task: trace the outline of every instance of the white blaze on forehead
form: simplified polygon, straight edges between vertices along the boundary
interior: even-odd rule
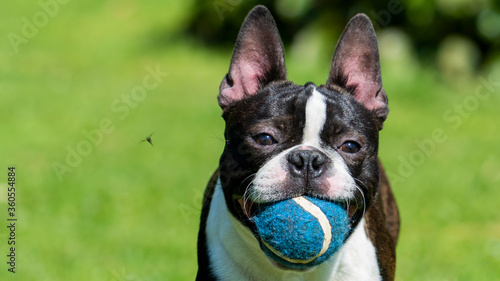
[[[315,88],[312,94],[308,99],[306,105],[306,112],[304,134],[303,140],[303,144],[306,144],[318,147],[320,146],[320,134],[323,127],[325,123],[326,117],[326,104],[325,97]]]

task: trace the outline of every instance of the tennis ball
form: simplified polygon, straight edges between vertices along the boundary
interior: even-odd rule
[[[268,204],[261,204],[251,219],[254,223],[266,254],[274,260],[290,268],[303,269],[318,265],[325,261],[337,251],[344,243],[351,229],[348,214],[344,206],[337,203],[306,196],[302,196]]]

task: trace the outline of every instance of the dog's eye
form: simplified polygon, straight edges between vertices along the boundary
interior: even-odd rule
[[[339,148],[340,150],[344,152],[354,154],[352,153],[357,153],[361,148],[359,144],[353,141],[345,141]]]
[[[270,135],[265,133],[261,133],[254,136],[254,140],[260,145],[266,146],[274,144],[278,142]]]

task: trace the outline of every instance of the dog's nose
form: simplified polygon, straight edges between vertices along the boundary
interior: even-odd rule
[[[296,150],[291,152],[288,156],[288,161],[290,164],[290,172],[295,175],[300,177],[307,178],[315,178],[320,176],[323,172],[323,167],[327,160],[326,155],[321,152],[317,150]]]

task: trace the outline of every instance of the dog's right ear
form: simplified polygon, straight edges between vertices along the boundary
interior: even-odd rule
[[[378,122],[379,128],[381,129],[389,111],[388,106],[388,99],[382,84],[377,38],[372,24],[369,18],[363,14],[358,14],[351,19],[347,25],[337,45],[334,55],[328,80],[326,86],[338,85],[350,91],[353,96],[368,109],[374,112]]]
[[[283,45],[273,18],[266,7],[260,5],[253,8],[247,16],[240,30],[235,46],[228,73],[223,80],[220,86],[220,92],[218,98],[219,105],[223,110],[232,103],[243,99],[248,96],[254,95],[264,86],[273,81],[282,80],[286,80],[286,71]]]

